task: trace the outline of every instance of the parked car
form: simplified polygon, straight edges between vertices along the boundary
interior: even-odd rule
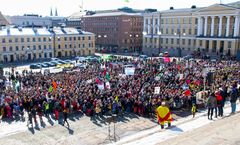
[[[31,64],[30,67],[30,69],[41,69],[41,65],[37,64]]]

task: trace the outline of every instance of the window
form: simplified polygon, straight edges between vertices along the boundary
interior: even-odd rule
[[[91,40],[91,37],[89,35],[88,40]]]
[[[22,46],[22,52],[24,50],[24,46]]]
[[[189,35],[191,35],[192,31],[191,33],[191,29],[189,29]]]
[[[52,53],[49,53],[49,57],[51,58],[52,57]]]
[[[200,46],[202,46],[202,40],[200,40],[199,43]]]
[[[166,44],[168,44],[168,38],[166,38]]]
[[[34,38],[32,38],[32,41],[35,42],[37,40]]]
[[[172,37],[171,42],[171,44],[174,44],[174,39]]]
[[[72,45],[70,43],[69,48],[72,48]]]
[[[183,45],[185,45],[185,39],[183,39],[182,42]]]
[[[228,48],[231,48],[231,41],[229,41],[228,44]]]
[[[70,42],[72,39],[72,37],[69,37]]]
[[[5,43],[5,38],[3,38],[2,41],[2,43]]]
[[[67,44],[65,44],[65,49],[67,49]]]
[[[76,37],[74,37],[74,41],[76,41]]]
[[[177,44],[179,44],[179,39],[177,39]]]
[[[9,39],[9,43],[12,43],[12,39]]]
[[[3,51],[6,52],[6,47],[3,47]]]
[[[41,50],[41,45],[38,45],[38,49]]]
[[[33,50],[36,50],[36,46],[34,44],[33,46]]]
[[[40,52],[39,54],[39,58],[43,57],[42,56]]]
[[[30,42],[30,38],[27,38],[27,42]]]
[[[24,42],[24,38],[21,38],[21,42]]]
[[[80,37],[78,37],[78,40],[80,40]]]
[[[166,30],[166,34],[168,34],[168,27]]]
[[[41,42],[41,38],[38,38],[38,42]]]
[[[58,49],[62,48],[61,47],[61,45],[58,45]]]
[[[44,58],[47,58],[47,53],[44,53]]]
[[[49,49],[52,49],[51,45],[49,45]]]
[[[18,38],[15,38],[15,42],[18,42]]]
[[[43,41],[44,42],[46,42],[46,38],[44,36]]]
[[[85,37],[82,37],[82,40],[85,40]]]
[[[191,39],[188,40],[188,45],[191,45]]]
[[[90,42],[88,47],[91,47],[91,43]]]
[[[47,49],[46,45],[44,45],[44,49]]]
[[[12,46],[10,46],[9,49],[9,51],[12,51]]]
[[[83,49],[85,46],[85,44],[83,44]]]
[[[64,41],[67,41],[67,37],[64,37]]]
[[[16,51],[19,51],[19,47],[17,46],[15,47]]]

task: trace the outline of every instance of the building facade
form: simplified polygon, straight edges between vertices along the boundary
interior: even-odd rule
[[[3,15],[0,11],[0,26],[4,26],[9,25],[9,23],[7,19],[6,19],[4,15],[3,17]]]
[[[94,55],[95,51],[95,36],[93,33],[77,30],[79,29],[71,28],[53,28],[54,39],[55,56],[58,57],[64,57],[79,56]]]
[[[240,42],[239,41],[240,10],[239,8],[232,6],[220,4],[216,4],[211,6],[203,8],[197,8],[194,6],[188,9],[177,9],[175,10],[172,8],[169,10],[159,12],[144,14],[143,47],[143,53],[150,55],[157,55],[161,52],[169,51],[170,55],[178,56],[182,56],[193,53],[201,55],[206,55],[206,54],[222,56],[225,55],[231,56],[235,56],[238,54]]]
[[[87,32],[78,31],[73,28],[55,28],[51,29],[43,28],[10,28],[5,27],[0,30],[0,62],[6,62],[27,61],[31,61],[43,59],[49,59],[53,57],[69,57],[73,56],[75,51],[77,55],[86,55],[93,54],[95,49],[95,45],[94,34]],[[91,41],[86,38],[91,37]],[[71,41],[64,41],[67,40],[73,40]],[[78,45],[82,43],[82,46]],[[83,39],[83,37],[88,40]],[[82,39],[75,39],[80,38]],[[91,45],[88,44],[91,43]]]

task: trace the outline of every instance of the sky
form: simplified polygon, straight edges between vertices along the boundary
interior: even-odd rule
[[[57,8],[59,16],[69,16],[74,13],[80,11],[80,8],[82,4],[82,0],[0,0],[0,10],[4,15],[8,15],[12,16],[13,15],[34,14],[38,14],[44,16],[49,16],[50,14],[50,10],[52,7],[53,11],[53,15],[55,12],[55,8]],[[218,3],[220,3],[220,0],[131,0],[127,3],[123,0],[83,0],[83,9],[86,10],[98,10],[115,9],[127,6],[135,9],[139,9],[152,8],[160,10],[165,10],[172,6],[175,8],[189,8],[193,5],[196,5],[198,7],[203,7]],[[224,3],[228,3],[235,2],[238,0],[221,0],[223,4]]]

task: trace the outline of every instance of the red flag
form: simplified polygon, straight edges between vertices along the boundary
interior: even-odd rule
[[[103,74],[105,77],[107,72],[106,68],[105,68],[103,72]]]
[[[98,84],[102,84],[102,83],[97,77],[96,79],[96,83]]]

